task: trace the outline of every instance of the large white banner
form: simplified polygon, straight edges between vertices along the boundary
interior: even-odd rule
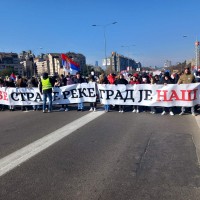
[[[81,84],[76,84],[62,87],[58,88],[53,88],[53,104],[67,104],[85,102],[95,102],[96,100],[97,93],[102,104],[127,105],[134,105],[157,106],[162,106],[166,107],[177,106],[183,106],[190,107],[200,103],[200,83],[190,84],[186,84],[176,85],[178,84],[158,85],[143,84],[135,85],[112,85],[98,84],[96,88],[96,83],[83,83]],[[0,90],[0,104],[11,105],[41,105],[43,101],[43,97],[38,88],[8,88],[2,87]]]
[[[53,90],[53,104],[68,104],[72,103],[91,102],[95,102],[96,100],[96,84],[94,83],[84,83],[80,84],[75,84],[58,88],[59,87],[54,87]],[[43,101],[43,96],[40,92],[38,88],[7,88],[4,87],[0,88],[0,104],[11,105],[41,105]]]
[[[126,105],[134,105],[157,106],[169,107],[174,106],[183,106],[190,107],[200,103],[200,83],[194,84],[183,84],[179,85],[175,84],[161,85],[139,84],[131,85],[108,85],[102,84],[98,86],[100,101],[103,104]]]

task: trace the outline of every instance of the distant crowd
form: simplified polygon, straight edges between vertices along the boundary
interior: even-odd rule
[[[172,73],[171,75],[169,71],[163,71],[159,74],[153,76],[153,73],[145,72],[136,72],[132,74],[116,74],[112,73],[108,75],[103,74],[96,76],[93,74],[89,75],[89,77],[82,77],[80,73],[78,73],[74,76],[69,73],[67,75],[55,76],[50,77],[52,87],[60,87],[69,85],[74,84],[88,82],[95,82],[101,84],[116,84],[114,85],[123,84],[125,85],[130,84],[164,84],[162,85],[171,84],[188,84],[198,82],[200,82],[200,70],[198,70],[193,73],[191,73],[190,69],[186,67],[182,73]],[[36,87],[40,88],[41,93],[43,93],[42,86],[41,88],[43,78],[37,77],[33,77],[29,78],[20,76],[17,76],[15,80],[13,77],[0,77],[0,87],[5,87],[24,88],[26,87],[31,88]],[[42,108],[39,106],[12,106],[0,105],[0,109],[1,111],[10,109],[10,111],[19,110],[25,111],[30,110],[38,110],[42,109],[45,113],[44,107]],[[151,107],[149,108],[145,106],[136,106],[132,105],[132,112],[138,113],[150,109],[150,113],[155,114],[156,112],[156,107]],[[112,109],[116,109],[116,106],[119,112],[125,112],[125,105],[119,105],[118,106],[112,105],[104,105],[105,112],[109,112]],[[162,112],[161,115],[164,115],[169,112],[170,115],[174,115],[174,107],[168,108],[162,108]],[[97,102],[93,102],[95,103],[90,103],[90,107],[89,111],[97,111]],[[67,105],[61,105],[59,111],[69,111],[69,106]],[[196,116],[196,110],[200,108],[197,106],[190,108],[192,114]],[[183,115],[186,111],[186,107],[182,107],[179,115]],[[83,104],[76,110],[81,111],[85,110]]]

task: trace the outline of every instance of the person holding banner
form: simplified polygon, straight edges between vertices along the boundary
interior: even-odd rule
[[[119,77],[115,82],[116,85],[121,84],[127,85],[128,83],[129,82],[125,79],[123,74],[120,74]],[[125,106],[123,105],[119,105],[119,112],[123,113],[124,111]]]
[[[16,82],[16,87],[19,88],[26,88],[27,86],[27,80],[23,77],[22,77],[19,75]],[[21,109],[21,111],[25,111],[24,110],[27,112],[28,111],[28,107],[27,106],[23,106],[22,104]]]
[[[165,73],[163,78],[160,82],[160,84],[164,84],[165,85],[169,84],[173,84],[173,81],[170,76],[169,73]],[[173,108],[174,107],[170,107],[168,109],[169,109],[169,113],[172,117],[174,115]],[[163,113],[162,111],[161,115],[165,115],[167,111],[167,109],[166,107],[163,107]]]
[[[195,77],[192,73],[191,75],[190,68],[186,66],[184,70],[184,72],[180,77],[178,81],[178,84],[186,84],[195,83]],[[195,108],[193,105],[191,108],[191,112],[193,116],[196,116],[195,109]],[[178,115],[184,115],[185,113],[185,107],[181,107],[181,113]]]
[[[88,111],[92,111],[96,112],[97,102],[96,101],[94,102],[90,102],[90,110]],[[96,83],[95,77],[93,75],[89,75],[88,82],[89,83],[95,82]],[[96,87],[95,88],[96,91],[99,91],[97,89],[97,85],[95,84]]]
[[[150,84],[150,80],[148,75],[147,75],[145,72],[142,76],[141,84]],[[142,112],[148,112],[146,111],[150,108],[147,106],[141,106],[142,110],[141,108]]]
[[[72,85],[73,83],[72,77],[71,76],[69,72],[68,73],[65,78],[66,78],[66,87],[68,85]],[[69,111],[69,107],[67,103],[65,109],[66,112]]]
[[[156,79],[155,76],[150,76],[150,84],[153,85],[158,83],[157,77]],[[152,106],[150,107],[151,111],[150,112],[151,114],[155,114],[156,112],[156,107]]]
[[[8,77],[5,79],[5,81],[4,86],[7,87],[15,88],[16,86],[14,80]],[[9,105],[9,109],[10,111],[14,111],[15,110],[15,106],[13,105]]]
[[[27,84],[28,88],[34,88],[34,87],[38,88],[38,80],[34,77],[30,77],[32,78],[28,79]],[[39,105],[33,105],[32,108],[33,106],[33,111],[39,110]]]
[[[78,72],[77,71],[76,76],[74,79],[74,84],[80,84],[85,82],[85,81],[81,76],[80,72]],[[84,111],[84,106],[83,102],[79,103],[78,102],[78,106],[77,111]]]
[[[109,84],[109,82],[107,78],[103,72],[99,77],[99,84]],[[110,105],[109,104],[105,104],[104,106],[105,112],[109,112],[110,108]]]
[[[43,93],[43,113],[45,113],[47,99],[47,97],[49,102],[48,105],[48,112],[49,114],[52,110],[52,90],[54,83],[54,81],[50,78],[48,77],[48,73],[45,72],[43,75],[42,79],[40,83],[39,88],[42,95]]]
[[[139,77],[139,76],[136,72],[133,76],[133,77],[130,78],[129,84],[133,85],[136,84],[140,84]],[[139,106],[137,105],[133,105],[133,108],[132,112],[134,113],[136,113],[134,112],[139,113]]]

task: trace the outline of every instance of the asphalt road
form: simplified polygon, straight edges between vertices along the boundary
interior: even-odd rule
[[[71,134],[20,165],[8,173],[0,177],[0,199],[5,200],[87,200],[91,199],[114,200],[126,200],[130,199],[139,200],[200,200],[200,170],[195,145],[195,137],[200,131],[195,119],[192,115],[179,116],[177,115],[173,116],[167,115],[162,117],[160,114],[152,115],[149,113],[140,113],[138,114],[130,112],[120,113],[113,111],[102,115],[96,119],[85,125]],[[81,112],[77,112],[74,110],[67,112],[56,112],[44,114],[40,111],[36,112],[22,112],[18,111],[14,112],[5,111],[0,113],[0,159],[69,123],[83,116],[87,117],[89,111]]]

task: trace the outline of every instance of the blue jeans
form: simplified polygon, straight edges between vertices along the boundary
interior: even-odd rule
[[[49,101],[48,106],[48,110],[51,111],[52,111],[52,93],[43,93],[43,112],[46,108],[47,96]]]
[[[81,110],[85,107],[84,106],[83,102],[79,103],[78,104],[78,109],[82,109]]]
[[[39,105],[34,105],[32,106],[34,110],[38,110],[39,109]]]
[[[105,111],[109,111],[109,106],[110,105],[106,104],[104,106]]]
[[[195,113],[195,106],[192,106],[191,109],[191,113]],[[181,112],[185,112],[185,107],[181,107]]]

